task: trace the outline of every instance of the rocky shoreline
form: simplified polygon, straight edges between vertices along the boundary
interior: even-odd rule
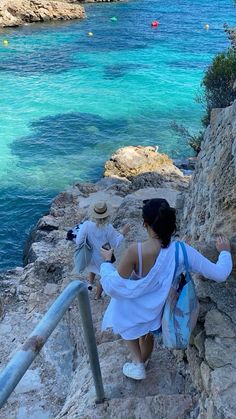
[[[18,346],[22,344],[30,332],[61,291],[73,278],[73,245],[65,239],[67,230],[86,217],[89,205],[96,200],[107,199],[114,209],[113,224],[118,228],[128,221],[131,225],[131,230],[123,246],[127,246],[130,242],[145,239],[145,230],[140,228],[142,200],[154,197],[165,197],[177,210],[180,237],[193,244],[212,260],[217,257],[213,239],[216,232],[225,233],[231,239],[234,268],[236,264],[236,195],[235,187],[236,165],[236,101],[229,108],[212,111],[211,123],[206,131],[201,151],[197,159],[196,168],[191,179],[174,166],[168,157],[160,154],[152,147],[129,147],[117,151],[106,164],[105,177],[96,183],[78,183],[55,198],[48,214],[39,220],[25,254],[25,267],[13,269],[1,274],[0,281],[0,314],[2,318],[0,325],[2,366],[6,364]],[[120,366],[128,354],[119,337],[100,330],[101,319],[109,298],[105,297],[100,301],[94,301],[94,291],[90,293],[91,306],[107,400],[104,404],[95,407],[93,383],[83,340],[79,314],[75,303],[42,350],[39,356],[20,383],[1,412],[3,418],[32,419],[41,415],[48,418],[91,418],[130,417],[137,418],[145,416],[149,419],[156,418],[229,419],[234,419],[236,407],[234,394],[236,383],[235,347],[236,339],[236,274],[235,267],[227,283],[218,284],[196,277],[197,288],[201,306],[199,320],[190,345],[186,352],[176,351],[172,352],[159,347],[154,352],[147,378],[141,386],[123,377]],[[123,250],[122,246],[116,255],[118,260]],[[81,275],[80,279],[84,281],[86,276]]]
[[[36,22],[44,22],[56,20],[62,20],[81,19],[85,18],[85,12],[82,5],[68,0],[1,0],[0,9],[0,27],[13,27]]]
[[[85,3],[107,2],[120,1],[122,0],[80,0],[82,1],[74,0],[1,0],[0,9],[0,27],[14,27],[37,22],[45,22],[59,20],[83,19],[86,17],[83,5]]]

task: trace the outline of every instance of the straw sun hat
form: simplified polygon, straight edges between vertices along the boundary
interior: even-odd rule
[[[91,205],[89,209],[89,214],[92,218],[97,219],[102,219],[107,217],[111,215],[112,210],[110,205],[104,201],[100,201],[92,204]]]

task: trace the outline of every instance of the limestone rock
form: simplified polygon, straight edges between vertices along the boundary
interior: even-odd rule
[[[169,188],[163,188],[165,187],[159,188],[147,187],[145,188],[141,188],[136,191],[131,193],[128,195],[129,199],[132,198],[139,199],[141,204],[144,198],[145,199],[152,199],[157,197],[161,197],[167,200],[171,207],[176,207],[176,202],[178,194],[178,193],[175,189]]]
[[[205,342],[205,355],[207,362],[211,368],[218,368],[230,364],[236,369],[235,347],[234,343],[236,342],[230,338],[219,338],[217,337],[213,339],[207,338]]]
[[[147,173],[142,173],[130,178],[131,182],[130,190],[137,190],[149,187],[156,187],[156,188],[160,187],[173,188],[180,191],[187,189],[189,184],[189,177],[187,176],[180,175],[177,173],[163,173],[163,174],[156,172],[145,172]]]
[[[58,291],[58,286],[55,284],[50,283],[46,284],[46,285],[44,289],[44,293],[47,295],[55,295]]]
[[[207,280],[203,280],[199,278],[195,282],[198,295],[200,299],[209,303],[209,308],[213,307],[211,306],[213,301],[217,307],[219,311],[226,314],[235,324],[236,322],[236,312],[235,308],[236,304],[236,281],[232,275],[225,283],[216,283],[212,281]]]
[[[226,419],[226,417],[222,417],[222,416],[217,409],[212,399],[210,398],[208,398],[204,400],[204,408],[203,412],[201,409],[201,414],[200,418],[198,417],[197,419]],[[229,419],[228,417],[227,419]]]
[[[196,163],[197,159],[197,157],[188,157],[190,158],[178,159],[174,159],[174,162],[175,166],[176,166],[182,170],[193,171],[195,168]]]
[[[209,393],[210,392],[211,376],[211,371],[212,371],[207,363],[203,361],[200,366],[201,376],[204,389]]]
[[[88,368],[86,361],[86,355],[78,367],[78,369],[71,386],[71,390],[64,407],[56,419],[66,417],[69,419],[76,417],[99,418],[109,418],[113,415],[118,418],[130,417],[135,418],[143,417],[143,411],[148,419],[154,417],[160,419],[164,417],[173,418],[185,417],[191,410],[193,405],[193,399],[190,394],[185,394],[183,376],[171,370],[175,362],[173,355],[168,351],[158,350],[154,352],[150,367],[145,381],[145,385],[127,379],[122,373],[122,365],[127,355],[127,348],[121,340],[120,340],[99,345],[99,353],[103,378],[105,385],[105,391],[108,401],[101,405],[94,406],[94,388],[91,388],[91,372]]]
[[[57,20],[67,20],[81,18],[85,17],[84,9],[81,5],[77,4],[73,4],[66,0],[62,1],[48,0],[2,0],[0,7],[0,27],[14,26],[18,26],[27,23],[42,21]]]
[[[197,349],[198,349],[199,355],[202,358],[204,358],[205,347],[204,346],[205,337],[205,333],[204,331],[200,331],[194,338],[194,344]]]
[[[103,406],[99,405],[95,407],[86,409],[83,413],[78,416],[77,410],[73,409],[66,411],[66,416],[59,414],[56,419],[64,418],[65,417],[69,419],[81,418],[92,419],[109,419],[112,417],[119,419],[129,418],[130,419],[139,419],[144,417],[147,419],[164,419],[162,418],[174,419],[185,418],[192,410],[194,403],[190,396],[186,395],[157,395],[155,396],[148,396],[144,398],[135,397],[135,396],[124,398],[114,398],[104,403]]]
[[[21,268],[20,271],[17,267],[16,269],[5,271],[7,272],[0,273],[0,317],[4,314],[4,310],[7,305],[14,300],[15,302],[18,298],[17,293],[17,289],[19,285],[21,277],[22,272]]]
[[[205,319],[205,325],[206,335],[209,336],[217,336],[221,337],[232,338],[236,337],[236,327],[234,323],[224,314],[223,314],[217,310],[213,309],[208,312]]]
[[[190,369],[194,384],[198,389],[202,389],[202,380],[201,376],[200,367],[202,360],[199,356],[197,349],[193,346],[189,346],[187,349],[186,353],[189,364]]]
[[[217,409],[219,413],[221,413],[222,417],[229,419],[235,419],[236,405],[236,400],[235,396],[236,392],[236,369],[229,365],[223,366],[225,367],[218,368],[211,373],[211,385],[214,402]]]
[[[0,299],[0,321],[3,316],[4,310],[3,306],[3,302],[1,298]]]
[[[76,181],[75,186],[84,197],[88,197],[91,194],[98,191],[100,189],[97,186],[97,185],[90,183],[85,183],[77,182]]]
[[[181,171],[174,165],[172,161],[167,155],[156,152],[154,147],[129,146],[120,149],[115,152],[112,156],[110,160],[106,162],[104,176],[125,178],[129,179],[133,177],[144,173],[153,172],[166,176],[175,175],[183,178],[184,177]]]
[[[38,229],[41,230],[47,231],[58,230],[59,226],[58,220],[54,219],[56,218],[50,215],[45,215],[47,216],[42,217],[39,222],[37,226]]]
[[[38,369],[28,369],[26,373],[18,385],[17,385],[15,390],[16,394],[25,393],[31,391],[35,392],[41,389],[42,384],[41,381],[39,371]]]
[[[215,234],[222,233],[226,234],[230,238],[235,235],[236,217],[236,150],[235,146],[236,130],[236,101],[230,106],[223,109],[216,109],[212,111],[210,124],[205,133],[202,149],[198,156],[196,168],[191,180],[189,192],[186,196],[183,215],[183,230],[187,237],[191,237],[191,242],[197,244],[198,240],[203,241]]]
[[[236,300],[236,287],[235,274],[233,273],[225,283],[218,284],[195,276],[197,293],[201,303],[199,320],[205,328],[205,333],[200,334],[201,339],[195,342],[204,360],[200,365],[201,379],[203,390],[200,400],[200,410],[199,419],[219,419],[224,418],[231,419],[235,417],[235,377],[235,361],[236,357],[235,346],[236,338],[235,334],[236,314],[235,308]],[[200,167],[199,159],[196,167],[195,184],[190,184],[190,194],[185,195],[184,209],[182,214],[188,214],[180,216],[185,237],[189,238],[190,243],[197,246],[200,252],[215,263],[217,259],[217,252],[215,248],[215,240],[213,240],[211,228],[216,219],[222,219],[222,214],[215,212],[217,205],[215,201],[222,192],[222,184],[218,180],[217,169],[210,166],[208,159],[213,156],[202,153]],[[227,209],[225,223],[221,222],[222,233],[226,233],[231,238],[233,259],[235,261],[236,250],[235,243],[235,233],[232,226],[228,227],[228,220],[235,219],[235,207],[232,202]],[[217,139],[219,147],[229,149],[232,137],[230,131],[232,127],[222,117],[221,124],[221,129],[230,130],[224,141]],[[199,378],[199,364],[188,356],[192,372],[196,384]],[[201,225],[194,217],[206,206],[208,206],[210,216],[205,219]],[[211,180],[212,184],[207,181],[208,172],[206,166],[214,172],[214,176]],[[226,176],[226,188],[232,191],[228,182],[227,171],[222,171],[222,177]],[[208,127],[208,138],[214,141],[215,137],[210,135],[210,127]],[[225,163],[232,164],[231,156],[227,156]],[[215,153],[216,165],[221,165],[218,160],[216,147]],[[206,334],[207,338],[204,343],[205,353],[202,349],[202,344]],[[215,195],[211,195],[211,187],[216,189]],[[198,178],[203,180],[201,185],[196,184]]]

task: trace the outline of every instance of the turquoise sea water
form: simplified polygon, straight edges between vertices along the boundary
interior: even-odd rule
[[[223,22],[235,23],[235,8],[232,0],[213,0],[209,2],[202,0],[139,0],[121,3],[86,5],[87,20],[30,25],[15,29],[5,29],[0,32],[0,84],[1,88],[0,103],[0,213],[1,220],[0,239],[0,269],[21,265],[22,248],[31,227],[46,212],[53,197],[76,180],[86,181],[98,179],[102,175],[104,161],[119,147],[127,145],[159,145],[161,152],[166,152],[172,157],[189,156],[192,152],[188,145],[172,131],[170,125],[173,120],[184,124],[195,132],[200,126],[202,108],[193,100],[199,91],[202,74],[216,53],[225,49],[229,44],[223,30]],[[151,21],[157,19],[160,23],[157,29],[151,28]],[[2,39],[8,39],[9,46],[2,45]],[[116,23],[109,20],[113,16],[117,17]],[[209,24],[209,31],[205,30],[204,24]],[[94,36],[87,36],[90,30]]]

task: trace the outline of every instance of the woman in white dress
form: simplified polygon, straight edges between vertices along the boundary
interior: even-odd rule
[[[91,260],[87,268],[89,273],[88,276],[89,283],[94,283],[97,274],[99,277],[100,266],[103,261],[100,251],[100,248],[105,244],[109,245],[111,248],[115,249],[119,246],[123,239],[125,234],[127,234],[130,228],[128,224],[125,225],[119,233],[109,222],[112,211],[110,205],[107,203],[102,201],[94,203],[90,206],[89,213],[91,220],[86,221],[82,224],[80,226],[76,239],[76,244],[79,245],[87,235],[88,240],[92,247],[92,255]],[[100,299],[102,292],[102,287],[100,283],[97,283],[96,299]]]
[[[111,264],[112,249],[108,251],[101,248],[101,253],[105,262],[101,264],[100,273],[102,286],[105,292],[112,297],[104,316],[102,330],[110,327],[126,341],[132,356],[133,361],[123,365],[123,373],[128,377],[138,380],[146,378],[145,364],[148,360],[153,349],[153,333],[160,328],[163,308],[171,286],[175,269],[175,241],[170,240],[176,229],[176,222],[175,209],[171,208],[165,199],[152,199],[144,202],[142,213],[143,217],[143,224],[148,234],[148,241],[132,244],[125,253],[117,269]],[[196,250],[185,243],[189,265],[189,271],[199,273],[209,279],[219,282],[225,281],[232,270],[232,260],[230,252],[230,243],[225,237],[219,236],[216,240],[216,247],[220,254],[216,263],[211,262]],[[184,271],[184,257],[181,250],[176,275]]]

